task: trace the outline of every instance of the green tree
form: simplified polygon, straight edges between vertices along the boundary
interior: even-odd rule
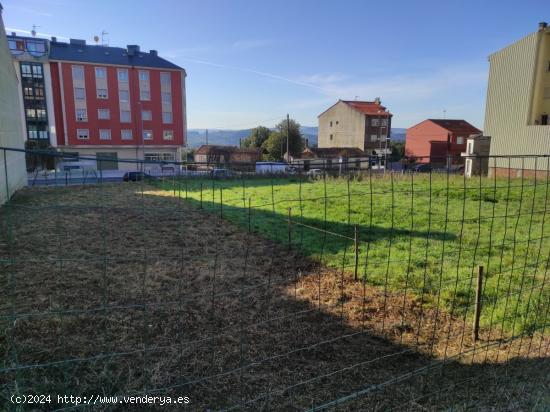
[[[262,148],[264,153],[264,160],[275,161],[282,159],[282,153],[283,145],[286,144],[286,136],[284,136],[278,131],[272,131],[270,134],[268,139],[262,144]]]
[[[397,159],[402,159],[405,155],[405,143],[403,142],[391,142],[390,146],[392,151],[392,158]]]
[[[261,145],[264,150],[265,158],[268,160],[282,160],[284,154],[287,150],[287,128],[289,132],[288,138],[290,149],[290,155],[298,155],[304,149],[304,141],[300,129],[300,124],[291,118],[288,124],[286,118],[276,125],[276,131],[271,132],[268,139]]]
[[[242,141],[242,146],[245,148],[257,148],[262,147],[263,143],[268,139],[271,132],[269,128],[263,126],[259,126],[251,130],[250,135]]]

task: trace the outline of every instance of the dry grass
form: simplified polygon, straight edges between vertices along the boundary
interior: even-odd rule
[[[190,396],[190,410],[219,410],[241,403],[237,410],[304,410],[370,386],[382,385],[372,393],[337,407],[345,410],[440,409],[449,407],[521,410],[548,405],[548,336],[526,336],[510,345],[489,340],[485,330],[474,354],[470,328],[458,317],[426,307],[402,293],[386,293],[354,281],[338,270],[322,268],[302,256],[231,224],[188,207],[183,200],[141,193],[141,183],[90,187],[25,189],[17,194],[10,206],[2,208],[0,304],[1,404],[13,393],[88,394],[113,394],[146,393]],[[426,373],[386,386],[393,379],[422,368],[430,368]],[[531,387],[529,394],[521,392],[522,384]],[[493,330],[490,338],[500,337],[500,331]],[[483,348],[488,342],[495,345],[489,351]]]

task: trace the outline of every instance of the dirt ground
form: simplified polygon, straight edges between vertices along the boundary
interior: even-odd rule
[[[303,258],[297,250],[290,250],[190,206],[177,197],[158,196],[146,184],[134,183],[82,187],[26,188],[1,210],[0,345],[0,410],[13,408],[8,399],[12,394],[109,395],[149,394],[190,397],[187,410],[357,410],[543,410],[550,405],[549,336],[522,336],[510,343],[498,329],[481,332],[481,339],[473,345],[470,328],[461,318],[420,304],[419,299],[402,293],[389,293],[352,280],[349,273],[327,269]],[[125,407],[102,406],[98,410],[121,410]]]

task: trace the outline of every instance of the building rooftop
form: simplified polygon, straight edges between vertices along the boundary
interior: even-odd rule
[[[53,40],[50,44],[50,51],[49,58],[52,60],[117,65],[160,68],[182,70],[182,68],[158,56],[157,52],[153,50],[146,52],[141,51],[138,45],[128,45],[127,48],[110,47],[99,45],[87,45],[84,40],[71,39],[69,43],[59,42]]]
[[[388,111],[386,107],[382,105],[379,101],[342,101],[347,104],[353,108],[365,114],[374,115],[391,116],[392,114]]]
[[[352,147],[326,148],[315,148],[309,147],[305,148],[300,157],[303,158],[325,158],[348,157],[364,157],[368,156],[364,151],[358,148]]]
[[[482,133],[481,131],[466,121],[461,119],[426,119],[432,122],[454,134],[469,136],[469,135]]]

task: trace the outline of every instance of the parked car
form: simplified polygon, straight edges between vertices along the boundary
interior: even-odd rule
[[[432,170],[432,166],[428,163],[421,163],[423,164],[418,164],[413,167],[413,169],[415,172],[422,173],[430,173]]]
[[[231,171],[227,169],[213,169],[210,171],[210,175],[214,178],[228,178],[232,176],[233,175]]]
[[[147,173],[139,171],[135,171],[133,172],[126,172],[123,176],[123,181],[128,182],[134,182],[144,180],[154,179],[155,178]]]
[[[322,169],[311,169],[306,172],[306,175],[313,178],[317,178],[323,176],[324,172]]]

